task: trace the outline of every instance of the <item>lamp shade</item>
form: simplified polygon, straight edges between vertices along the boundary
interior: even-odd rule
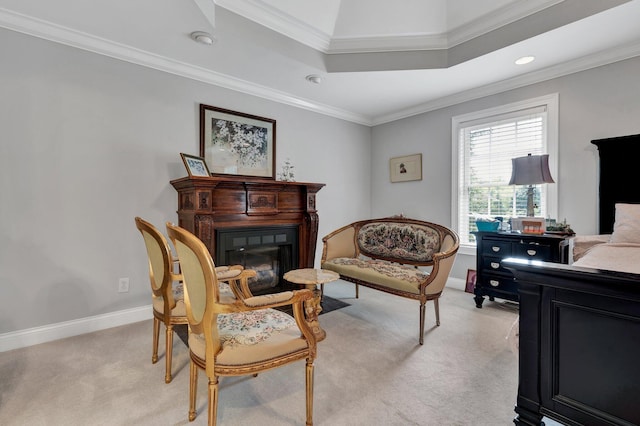
[[[528,156],[520,157],[512,159],[512,176],[509,185],[533,185],[545,183],[555,183],[551,175],[548,162],[549,158],[549,154],[539,155],[533,155],[529,154]]]

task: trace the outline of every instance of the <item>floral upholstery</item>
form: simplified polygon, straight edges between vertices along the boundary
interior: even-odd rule
[[[355,283],[356,298],[359,297],[358,286],[362,285],[385,292],[420,301],[420,326],[419,343],[424,344],[425,303],[433,299],[437,325],[439,325],[439,307],[438,300],[444,288],[455,259],[459,245],[459,238],[455,232],[439,224],[397,216],[385,218],[358,221],[344,226],[323,237],[323,252],[321,260],[321,268],[337,272],[341,279]]]
[[[433,253],[440,251],[440,235],[435,229],[420,225],[378,222],[363,225],[358,233],[357,240],[361,252],[376,257],[382,257],[399,259],[420,262],[432,261]]]
[[[275,334],[292,327],[296,325],[294,318],[284,312],[269,308],[260,310],[225,314],[219,314],[217,320],[218,329],[220,338],[224,347],[230,347],[240,345],[254,345],[265,341]],[[204,349],[204,336],[200,335],[192,336],[194,340],[200,340]]]
[[[412,266],[399,264],[383,260],[359,258],[337,258],[327,261],[323,266],[324,268],[332,270],[342,275],[348,276],[377,284],[382,285],[417,294],[419,293],[419,284],[423,282],[428,278],[429,274]]]

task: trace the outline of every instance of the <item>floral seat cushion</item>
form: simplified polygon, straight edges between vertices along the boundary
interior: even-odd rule
[[[219,336],[224,347],[234,347],[240,345],[254,345],[265,341],[277,334],[290,328],[296,326],[295,319],[291,316],[279,310],[269,308],[252,311],[224,314],[219,314],[217,320]],[[190,333],[189,338],[189,346],[194,353],[204,356],[205,341],[204,336]]]
[[[358,279],[362,281],[413,293],[419,294],[419,284],[427,279],[429,274],[412,266],[394,263],[382,260],[362,258],[335,258],[324,263],[322,267],[337,272],[342,276],[346,276]]]

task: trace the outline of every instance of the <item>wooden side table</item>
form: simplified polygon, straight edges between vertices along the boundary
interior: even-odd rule
[[[318,316],[322,310],[321,303],[321,292],[317,288],[317,284],[323,284],[335,281],[340,278],[339,274],[333,271],[320,269],[309,268],[292,270],[284,274],[283,278],[287,281],[294,284],[304,285],[304,288],[311,289],[314,293],[315,298],[305,301],[305,313],[307,321],[315,334],[318,342],[326,339],[326,332],[320,326],[318,320]]]

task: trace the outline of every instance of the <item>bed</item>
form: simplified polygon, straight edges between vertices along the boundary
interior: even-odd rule
[[[514,424],[520,425],[541,425],[544,416],[566,425],[640,425],[640,218],[640,190],[635,163],[640,156],[640,134],[592,141],[598,148],[600,157],[599,226],[600,235],[586,238],[576,237],[576,261],[571,265],[554,264],[513,258],[505,261],[518,282],[520,297],[519,341],[519,383]]]

